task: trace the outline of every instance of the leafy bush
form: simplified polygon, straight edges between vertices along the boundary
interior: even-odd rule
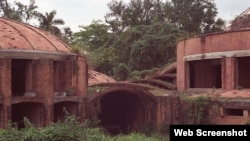
[[[50,125],[46,127],[35,128],[26,117],[23,119],[25,128],[19,129],[18,129],[15,123],[12,123],[5,129],[0,130],[0,141],[56,141],[129,141],[133,140],[140,141],[168,141],[168,138],[160,136],[153,136],[149,137],[144,134],[140,133],[131,133],[127,135],[122,135],[112,136],[108,134],[106,134],[102,128],[92,128],[88,125],[91,125],[87,119],[85,123],[80,123],[76,117],[67,115],[66,116],[64,121],[59,121]]]

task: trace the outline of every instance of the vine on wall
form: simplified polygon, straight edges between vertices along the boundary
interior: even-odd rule
[[[180,99],[183,106],[183,109],[181,109],[185,111],[185,115],[188,121],[185,121],[189,124],[208,124],[209,121],[207,117],[209,117],[209,98],[208,96],[204,96],[200,95],[202,96],[181,96]]]

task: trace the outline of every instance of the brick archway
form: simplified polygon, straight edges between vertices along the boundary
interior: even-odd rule
[[[156,103],[154,96],[147,92],[145,89],[136,87],[125,87],[117,86],[105,90],[105,91],[96,94],[89,99],[89,103],[90,107],[88,108],[93,117],[97,118],[100,122],[99,124],[108,131],[112,134],[127,133],[133,130],[137,130],[141,129],[148,124],[155,123],[155,110],[154,110]]]

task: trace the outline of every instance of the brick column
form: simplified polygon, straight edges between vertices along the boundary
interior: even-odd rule
[[[39,60],[35,62],[34,61],[35,65],[34,67],[36,68],[34,73],[37,74],[33,77],[35,77],[34,86],[35,84],[35,89],[38,93],[38,96],[45,99],[45,119],[44,124],[47,125],[53,120],[53,95],[54,91],[53,80],[54,76],[53,75],[53,62],[54,61],[45,59],[43,60]]]
[[[11,59],[0,59],[0,94],[5,98],[10,98],[11,96]]]
[[[236,85],[235,80],[236,80],[235,77],[236,69],[235,69],[236,67],[235,66],[236,62],[234,57],[226,57],[222,59],[222,88],[226,90],[231,90],[235,88],[235,83]]]
[[[45,116],[44,119],[43,123],[44,121],[43,125],[46,126],[51,125],[49,124],[53,121],[54,117],[54,108],[52,107],[54,107],[52,99],[46,99],[45,104],[44,110],[45,114],[43,115]]]
[[[87,95],[87,86],[88,80],[87,69],[87,65],[85,57],[78,56],[77,62],[79,67],[79,69],[77,73],[77,86],[79,89],[79,95],[83,96],[84,97],[88,96]]]
[[[78,88],[78,92],[79,100],[81,100],[81,102],[79,104],[80,108],[79,109],[80,116],[82,120],[86,118],[86,114],[87,110],[86,108],[87,100],[86,98],[87,94],[87,80],[88,82],[87,67],[86,58],[82,56],[77,56],[76,62],[74,62],[78,64],[77,65],[78,69],[76,73],[75,71],[74,77],[75,81],[76,82],[74,87]]]
[[[187,83],[188,80],[186,79],[187,77],[186,78],[187,73],[186,66],[187,68],[185,60],[183,60],[185,55],[185,44],[186,43],[182,42],[177,45],[177,53],[178,51],[177,56],[177,90],[180,91],[185,91],[186,89],[188,84]]]
[[[7,58],[3,58],[5,59],[0,59],[0,93],[1,97],[3,100],[3,105],[1,121],[2,123],[0,124],[4,127],[7,127],[8,122],[11,118],[11,113],[10,109],[11,105],[11,96],[12,98],[11,89],[11,59]]]
[[[70,58],[70,59],[64,62],[64,66],[63,66],[65,71],[63,73],[63,77],[64,75],[63,81],[66,81],[64,82],[64,86],[65,88],[63,89],[68,89],[73,87],[74,85],[73,79],[74,69],[73,58]]]
[[[53,98],[52,97],[54,91],[53,82],[53,61],[51,60],[40,60],[36,62],[36,68],[37,66],[36,73],[36,81],[34,82],[36,86],[35,88],[39,95],[39,97],[49,98]]]

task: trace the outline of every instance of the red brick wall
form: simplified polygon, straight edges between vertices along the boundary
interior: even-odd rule
[[[11,60],[9,59],[0,59],[0,79],[1,77],[0,82],[0,91],[3,96],[7,98],[10,98],[11,96]]]
[[[187,81],[186,78],[186,63],[187,62],[183,61],[185,53],[185,44],[186,46],[185,42],[186,43],[184,40],[183,42],[179,42],[177,46],[177,89],[180,91],[184,91],[186,88],[186,84],[187,86],[186,81]]]
[[[72,83],[72,73],[71,64],[71,60],[61,60],[59,61],[52,61],[53,67],[53,85],[53,92],[62,92],[66,91],[66,89],[71,87]]]
[[[84,97],[88,96],[87,95],[87,83],[88,79],[86,78],[88,78],[87,71],[87,65],[86,58],[84,57],[78,56],[77,60],[78,66],[79,64],[79,69],[77,73],[78,78],[77,79],[77,86],[79,90],[79,94]]]
[[[197,55],[197,54],[201,55],[205,53],[211,53],[222,52],[226,55],[228,55],[228,56],[217,56],[214,58],[218,59],[218,57],[221,59],[224,58],[222,62],[222,88],[225,89],[233,89],[236,87],[237,83],[236,75],[237,73],[236,67],[237,63],[236,59],[234,57],[240,55],[238,54],[231,54],[226,51],[231,51],[250,50],[250,46],[249,42],[250,38],[250,30],[248,29],[249,30],[231,31],[214,34],[210,34],[205,36],[201,36],[184,40],[178,43],[177,48],[177,88],[179,91],[183,91],[188,88],[189,80],[189,75],[187,66],[187,62],[184,60],[185,56],[192,55]],[[211,55],[209,59],[213,59],[213,55]],[[195,59],[202,60],[202,58],[201,58],[197,58]]]
[[[235,87],[235,58],[230,57],[227,57],[222,59],[223,60],[222,63],[223,61],[222,66],[222,82],[223,80],[222,85],[223,83],[222,87],[223,86],[222,88],[227,90],[234,89]]]
[[[2,117],[2,121],[1,125],[4,127],[6,127],[9,120],[11,116],[10,113],[11,113],[10,109],[11,105],[11,59],[7,58],[3,58],[5,59],[0,59],[0,91],[2,96],[4,97],[3,101]]]
[[[179,122],[178,119],[179,121],[179,97],[173,96],[160,96],[156,98],[157,102],[157,106],[156,121],[156,125],[159,131],[162,128],[168,128],[170,124],[175,124]]]
[[[213,124],[219,124],[228,125],[226,124],[233,125],[233,124],[238,125],[240,124],[245,125],[247,123],[248,119],[248,117],[238,116],[227,116],[221,117],[217,116],[219,117],[214,117],[210,119],[212,125]]]
[[[25,104],[26,100],[35,103],[39,101],[41,108],[33,107],[34,111],[40,110],[44,111],[44,117],[43,121],[39,121],[38,125],[48,125],[52,121],[54,117],[53,113],[55,99],[54,94],[55,91],[64,91],[68,88],[76,88],[79,96],[74,98],[78,98],[77,104],[74,108],[70,109],[75,112],[77,111],[82,114],[81,117],[84,118],[85,116],[86,106],[87,80],[87,66],[85,57],[75,56],[68,56],[71,57],[67,60],[55,60],[49,59],[31,60],[24,61],[25,69],[25,92],[37,92],[38,96],[34,98],[24,97],[12,97],[11,76],[12,69],[11,64],[11,58],[0,58],[0,93],[3,97],[0,101],[0,111],[1,115],[0,120],[0,127],[6,127],[9,120],[11,120],[12,112],[11,110],[12,104],[23,103]],[[37,114],[33,116],[33,112],[30,112],[30,116],[34,122],[38,122],[34,118],[40,117]],[[60,97],[63,102],[63,100],[67,101],[71,97]],[[18,114],[17,112],[12,115]]]
[[[77,73],[76,82],[77,85],[76,86],[78,89],[78,95],[79,95],[81,99],[80,106],[80,116],[82,119],[83,121],[86,117],[86,113],[87,109],[86,111],[87,105],[86,107],[87,102],[86,98],[87,94],[87,87],[88,77],[87,72],[88,68],[87,70],[87,65],[86,58],[82,56],[78,56],[77,59],[77,61],[79,69]]]
[[[185,47],[185,55],[189,55],[205,53],[218,52],[228,51],[241,50],[246,50],[250,49],[250,45],[248,41],[249,41],[250,37],[249,32],[250,34],[250,30],[243,30],[241,31],[234,31],[221,33],[215,34],[211,34],[209,35],[196,37],[181,41],[178,45],[178,47],[183,46]]]
[[[53,61],[51,60],[43,59],[45,60],[40,60],[36,62],[36,65],[37,69],[35,70],[36,74],[36,81],[33,82],[36,84],[36,91],[37,91],[39,96],[42,97],[51,98],[53,93]]]

